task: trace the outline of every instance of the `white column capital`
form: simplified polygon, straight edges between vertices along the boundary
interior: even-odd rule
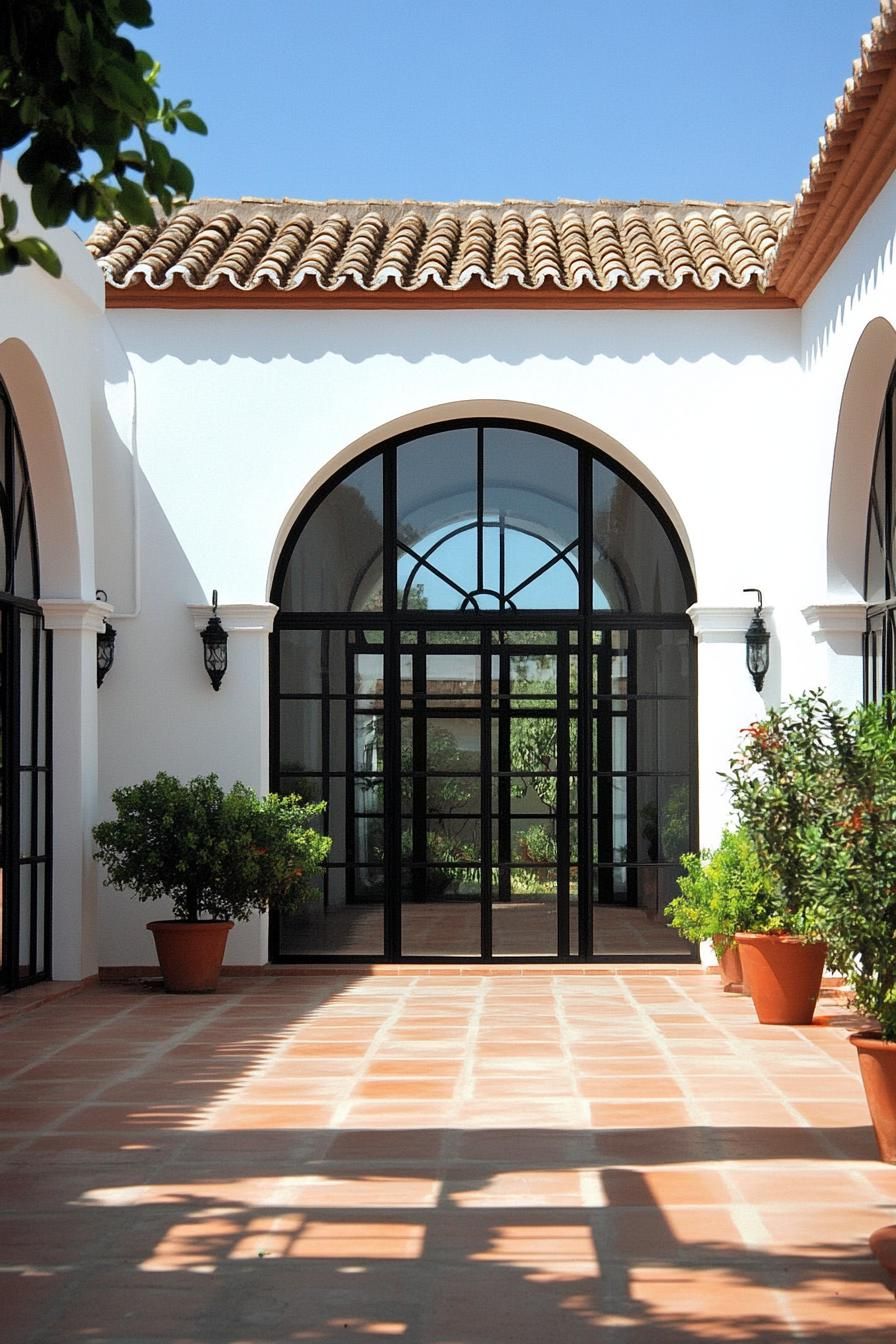
[[[723,606],[717,606],[695,603],[688,608],[686,614],[690,617],[697,640],[709,639],[714,642],[729,642],[742,641],[751,622],[755,609],[755,603]],[[762,610],[764,618],[769,619],[774,609],[765,605]]]
[[[218,605],[217,614],[226,633],[241,633],[270,634],[279,608],[274,603],[239,603],[233,604]],[[213,606],[205,604],[189,604],[187,608],[192,617],[195,629],[199,631],[203,630],[213,614]]]
[[[808,625],[811,633],[817,642],[824,642],[835,636],[865,634],[867,604],[863,602],[840,603],[815,604],[802,608],[802,614]]]
[[[41,597],[39,603],[44,615],[45,627],[50,630],[79,630],[88,631],[98,634],[102,632],[105,620],[113,615],[113,607],[109,603],[96,600],[85,601],[80,599]]]

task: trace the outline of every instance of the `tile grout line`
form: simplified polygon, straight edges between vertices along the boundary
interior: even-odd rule
[[[671,1071],[681,1087],[686,1108],[696,1125],[711,1131],[715,1128],[709,1117],[709,1113],[699,1098],[691,1090],[688,1076],[678,1065],[675,1056],[661,1034],[657,1032],[657,1041]],[[743,1227],[731,1214],[747,1249],[758,1245],[767,1246],[770,1239],[768,1231],[757,1212],[751,1208],[754,1217],[744,1219]],[[717,1170],[729,1195],[728,1205],[731,1210],[744,1203],[740,1191],[735,1182],[735,1174],[729,1161],[712,1156],[707,1164]],[[635,1012],[652,1023],[653,1020],[637,1001],[627,984],[623,982],[625,991]],[[666,978],[667,985],[671,982]]]

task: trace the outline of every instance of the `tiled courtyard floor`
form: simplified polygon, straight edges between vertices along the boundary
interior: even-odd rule
[[[410,1344],[683,1344],[687,1341],[824,1341],[836,1344],[896,1340],[896,1305],[866,1247],[871,1230],[896,1220],[896,1169],[878,1163],[842,1010],[823,1006],[813,1028],[759,1027],[747,999],[722,994],[714,978],[691,970],[678,974],[291,976],[226,981],[215,997],[182,998],[139,987],[97,987],[13,1016],[0,1029],[3,1088],[0,1106],[0,1339],[6,1344],[261,1344],[392,1339]]]

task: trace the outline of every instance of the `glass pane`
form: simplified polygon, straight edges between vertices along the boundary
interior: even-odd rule
[[[542,565],[551,551],[555,554],[575,543],[579,533],[578,504],[578,449],[552,438],[521,429],[490,427],[484,431],[484,510],[487,518],[502,522],[505,528],[514,529],[517,535],[528,534],[546,544]],[[507,545],[505,552],[506,575],[505,592],[521,583],[532,572],[522,551],[511,555],[512,547]]]
[[[658,781],[658,804],[660,860],[668,862],[677,862],[682,854],[690,850],[690,787],[688,779],[663,778]]]
[[[402,610],[460,610],[471,587],[475,588],[475,540],[475,531],[469,530],[447,541],[438,563],[454,567],[461,572],[446,576],[440,566],[438,572],[428,565],[422,563],[416,555],[400,549],[398,556],[397,579],[397,603]]]
[[[614,712],[609,716],[612,769],[616,771],[636,770],[642,772],[686,772],[690,766],[690,706],[686,700],[632,699],[625,702],[625,713]],[[604,715],[599,715],[595,721],[595,760],[598,752]],[[606,761],[599,761],[600,767],[606,767]]]
[[[319,773],[322,768],[322,711],[320,701],[293,701],[283,700],[280,709],[280,769],[282,773]]]
[[[382,956],[384,951],[384,924],[382,896],[377,897],[368,884],[353,882],[349,873],[343,868],[333,867],[328,869],[324,879],[317,879],[318,898],[303,905],[298,911],[280,918],[280,950],[283,955]],[[359,899],[359,892],[363,892],[364,899]]]
[[[25,766],[33,763],[32,731],[36,726],[33,716],[37,708],[34,693],[34,677],[38,670],[39,646],[40,635],[38,618],[23,615],[19,616],[20,626],[20,762]]]
[[[515,866],[506,870],[505,889],[509,898],[492,902],[493,951],[495,956],[535,956],[556,955],[558,934],[556,873],[553,869],[533,865],[522,867]]]
[[[329,491],[313,511],[296,542],[286,570],[280,602],[283,611],[376,611],[382,609],[383,574],[382,569],[383,521],[382,457],[377,457],[353,472]]]
[[[382,864],[384,860],[384,821],[383,816],[356,816],[354,824],[354,862],[362,864]]]
[[[599,593],[594,605],[599,609],[638,612],[683,612],[688,604],[687,592],[677,555],[659,519],[647,503],[631,486],[603,464],[595,463],[593,479],[594,581]]]
[[[384,691],[384,655],[380,653],[357,653],[354,658],[353,692],[355,696],[370,698],[382,698]]]
[[[19,501],[17,517],[17,538],[15,564],[15,591],[18,596],[35,598],[39,595],[38,584],[37,548],[34,529],[33,510],[30,488],[26,483]]]
[[[345,635],[340,631],[282,630],[279,640],[279,667],[280,689],[282,694],[321,694],[327,689],[333,692],[344,690],[344,669],[341,677],[333,678],[332,672],[339,668],[342,661],[337,653],[331,664],[331,649],[342,645],[343,658]]]
[[[45,953],[46,921],[47,902],[46,883],[47,870],[44,862],[35,866],[33,872],[35,911],[36,909],[36,945],[35,949],[36,957],[35,974],[41,974],[46,970]]]
[[[34,867],[30,864],[23,864],[19,871],[19,925],[18,974],[23,980],[31,975],[31,914],[34,895],[32,888],[34,877]]]
[[[509,687],[511,696],[524,696],[557,697],[557,656],[546,653],[540,653],[535,655],[513,656],[509,658]]]
[[[482,660],[478,654],[464,653],[426,654],[426,692],[430,706],[458,703],[456,697],[479,697],[482,689],[481,682]]]
[[[453,773],[478,770],[482,762],[481,733],[481,721],[477,718],[453,718],[430,716],[426,724],[426,765],[428,769]]]
[[[346,857],[345,850],[346,824],[345,807],[346,780],[340,778],[331,778],[328,782],[328,792],[327,807],[325,813],[313,822],[314,828],[323,830],[332,840],[329,858],[332,863],[343,863]]]
[[[651,866],[646,868],[629,870],[631,878],[631,890],[637,901],[636,907],[625,903],[626,869],[596,875],[596,885],[606,877],[610,879],[619,898],[616,904],[598,904],[593,908],[593,945],[596,954],[614,954],[636,959],[646,956],[679,959],[690,951],[688,945],[664,922],[661,911],[676,892],[674,877],[679,868]]]
[[[514,556],[520,563],[527,562],[530,573],[551,561],[550,567],[526,582],[524,586],[507,590],[514,607],[521,610],[569,610],[579,607],[579,585],[576,555],[560,559],[555,558],[542,543],[540,557],[536,552],[532,539],[517,533],[507,533],[506,549],[508,557]]]
[[[542,776],[516,775],[510,776],[510,809],[512,815],[529,815],[539,819],[543,816],[553,816],[556,812],[558,797],[558,777],[552,773]]]
[[[461,776],[447,777],[429,775],[426,780],[426,803],[427,813],[431,815],[442,815],[478,813],[480,808],[481,786],[479,776]]]
[[[477,557],[477,465],[476,430],[456,429],[436,433],[399,446],[396,451],[398,541],[418,559],[425,559],[466,594],[478,588]],[[455,610],[461,605],[462,594],[422,567],[408,555],[400,557],[398,583],[399,605],[406,607]]]
[[[692,638],[687,630],[668,629],[639,630],[635,636],[637,656],[637,682],[634,688],[638,694],[651,694],[688,696],[690,692],[690,666]]]
[[[361,711],[353,715],[354,743],[354,770],[367,774],[381,772],[384,767],[384,716],[380,714]]]
[[[396,449],[398,535],[401,542],[422,554],[428,549],[427,539],[460,522],[472,520],[476,518],[477,434],[474,428],[461,428],[425,435],[411,442],[402,444]]]
[[[403,875],[401,897],[401,947],[404,956],[421,958],[449,956],[477,957],[481,950],[480,869],[474,866],[464,867],[414,865],[406,869]]]
[[[481,836],[481,826],[478,818],[465,817],[426,817],[426,861],[444,864],[479,863],[482,857]]]
[[[654,863],[660,858],[660,829],[658,809],[658,781],[654,778],[639,778],[636,782],[637,814],[635,846],[634,853],[627,853],[627,860]],[[627,783],[627,781],[613,781],[617,783]]]
[[[549,865],[552,869],[556,869],[558,858],[558,847],[557,828],[554,820],[536,820],[529,818],[513,817],[510,822],[509,828],[511,849],[510,857],[513,862],[526,864]],[[567,855],[569,851],[568,844],[565,849]]]
[[[367,813],[382,814],[384,809],[384,781],[381,774],[371,776],[356,776],[354,781],[355,795],[355,810],[359,813]]]

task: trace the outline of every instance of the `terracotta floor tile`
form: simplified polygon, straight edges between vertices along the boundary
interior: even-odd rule
[[[610,1075],[605,1077],[586,1077],[579,1080],[578,1089],[583,1098],[595,1102],[606,1101],[610,1102],[636,1100],[648,1102],[667,1099],[680,1098],[684,1094],[682,1084],[670,1075]]]
[[[598,1173],[607,1205],[614,1207],[658,1207],[664,1209],[677,1205],[723,1206],[730,1203],[732,1198],[724,1177],[720,1172],[698,1168],[648,1168],[640,1170],[607,1168]]]
[[[639,1102],[627,1099],[595,1102],[590,1105],[591,1123],[596,1129],[610,1129],[631,1128],[656,1130],[688,1126],[691,1122],[689,1113],[684,1103],[664,1100]]]
[[[312,1103],[278,1103],[255,1104],[241,1102],[234,1104],[225,1103],[212,1109],[207,1118],[197,1117],[194,1121],[194,1127],[203,1130],[268,1130],[314,1128],[328,1125],[332,1115],[332,1106]]]
[[[418,1078],[410,1079],[406,1077],[367,1079],[358,1084],[352,1092],[352,1099],[382,1100],[449,1099],[454,1095],[456,1085],[452,1079],[440,1079]]]
[[[185,1002],[132,986],[101,986],[0,1025],[0,1058],[17,1067],[0,1093],[0,1151],[3,1344],[240,1344],[395,1338],[414,1344],[785,1344],[862,1344],[896,1335],[896,1304],[867,1255],[867,1232],[896,1216],[896,1172],[875,1161],[847,1023],[803,1030],[759,1027],[748,999],[727,995],[700,973],[523,973],[506,965],[502,975],[355,974],[230,978],[215,998]]]

